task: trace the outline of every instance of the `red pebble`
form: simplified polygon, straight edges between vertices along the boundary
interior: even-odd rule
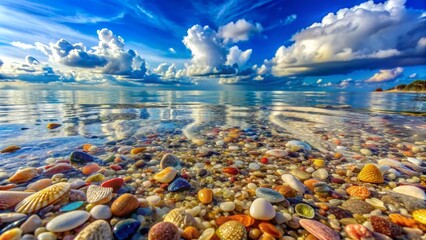
[[[181,177],[185,179],[189,179],[190,178],[188,174],[189,173],[183,173],[182,172]]]
[[[116,164],[111,164],[110,167],[112,170],[117,171],[122,170],[122,167],[120,165]]]
[[[106,181],[101,184],[101,187],[109,187],[113,188],[114,193],[115,192],[123,186],[124,182],[125,181],[121,178],[113,178]]]
[[[233,167],[226,167],[222,169],[222,172],[225,173],[233,175],[237,175],[239,172],[239,170],[237,168]]]
[[[167,189],[169,184],[168,183],[164,183],[160,185],[160,188],[165,189]]]
[[[263,164],[268,164],[269,161],[268,158],[264,157],[260,159],[260,162]]]

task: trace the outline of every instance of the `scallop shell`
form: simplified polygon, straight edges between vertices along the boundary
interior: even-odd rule
[[[164,219],[165,222],[170,222],[174,224],[178,227],[182,229],[184,229],[189,226],[197,226],[197,223],[193,216],[182,209],[174,209],[167,214]]]
[[[315,213],[314,209],[310,206],[306,204],[302,203],[300,203],[295,206],[295,210],[297,214],[305,218],[311,219],[314,218],[315,214]]]
[[[23,213],[27,214],[34,213],[43,208],[51,204],[56,202],[69,191],[70,187],[70,183],[61,182],[56,184],[42,190],[26,198],[19,203],[15,208],[15,212]]]
[[[132,194],[126,193],[117,198],[112,204],[111,207],[111,211],[114,216],[123,217],[127,215],[137,209],[139,205],[139,203],[138,199],[134,196]]]
[[[338,233],[327,226],[315,220],[303,219],[302,218],[299,222],[301,226],[318,239],[321,240],[340,240],[340,237]]]
[[[98,220],[91,223],[80,232],[74,239],[75,240],[96,240],[113,239],[113,234],[111,230],[110,226],[108,222],[104,220]]]
[[[366,199],[366,198],[370,197],[371,193],[368,189],[367,187],[363,186],[350,186],[350,187],[346,189],[346,191],[350,196],[354,197],[358,197],[362,199]]]
[[[9,182],[14,183],[23,183],[28,181],[38,176],[38,172],[36,168],[26,168],[24,169],[18,170],[15,174],[8,179]]]
[[[374,183],[379,184],[384,182],[384,179],[382,174],[378,168],[373,164],[366,164],[361,170],[359,174],[358,175],[358,180],[363,181],[361,182]]]
[[[221,240],[246,240],[247,238],[247,233],[246,229],[242,224],[237,221],[232,220],[227,222],[223,224],[216,230],[216,234],[220,239]]]
[[[24,199],[33,194],[33,192],[10,191],[0,191],[0,210],[4,210],[13,207]]]
[[[112,198],[112,196],[113,188],[107,187],[102,187],[95,185],[90,185],[87,190],[86,197],[87,195],[87,201],[88,203],[99,204],[103,204],[109,202]]]

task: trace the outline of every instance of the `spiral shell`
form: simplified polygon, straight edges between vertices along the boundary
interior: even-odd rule
[[[127,215],[137,209],[139,205],[139,203],[138,199],[134,196],[132,194],[126,193],[117,198],[112,204],[111,207],[111,211],[114,216],[123,217]]]
[[[107,187],[102,187],[95,185],[90,185],[87,190],[86,197],[87,195],[87,201],[88,203],[99,204],[103,204],[109,202],[112,198],[112,196],[113,188]]]
[[[69,183],[60,182],[56,184],[42,190],[26,198],[19,203],[15,208],[15,212],[28,214],[30,213],[34,213],[43,208],[58,201],[62,197],[69,191],[70,187]]]
[[[378,168],[373,164],[366,164],[361,170],[359,174],[358,175],[358,180],[363,181],[361,182],[374,183],[379,184],[384,182],[384,179],[382,174]]]
[[[34,178],[38,176],[38,172],[36,168],[27,168],[19,170],[15,173],[15,174],[8,179],[9,182],[14,183],[23,183],[29,181]]]
[[[242,224],[237,221],[232,220],[227,222],[223,224],[216,230],[216,234],[220,239],[221,240],[246,240],[247,238],[247,233],[246,229]]]
[[[370,197],[371,193],[368,189],[367,187],[363,186],[350,186],[350,187],[346,189],[346,191],[349,195],[353,197],[357,197],[362,199],[366,199],[366,198]]]
[[[198,224],[197,223],[193,216],[186,212],[182,209],[174,209],[168,213],[164,219],[164,222],[169,222],[174,224],[178,227],[182,229],[184,229],[189,226],[195,226]]]

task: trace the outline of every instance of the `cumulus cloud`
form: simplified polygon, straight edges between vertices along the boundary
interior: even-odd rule
[[[218,32],[218,36],[224,39],[225,42],[233,42],[235,43],[241,41],[247,41],[250,37],[259,33],[264,29],[260,23],[256,23],[254,24],[245,20],[246,19],[241,19],[235,22],[231,22],[225,25],[220,27]]]
[[[324,80],[320,79],[319,79],[315,82],[318,84],[319,84]]]
[[[277,76],[327,75],[328,74],[345,73],[364,68],[376,68],[426,64],[424,56],[426,49],[426,39],[424,35],[424,22],[421,18],[423,11],[405,8],[405,0],[389,0],[384,3],[375,4],[372,0],[353,7],[341,9],[335,13],[328,13],[321,22],[315,23],[294,35],[292,39],[294,43],[289,46],[282,46],[277,50],[273,60],[272,73]]]
[[[354,82],[352,78],[348,78],[343,80],[338,83],[338,86],[342,88],[346,88],[351,84]]]
[[[229,65],[233,65],[236,64],[239,66],[243,66],[249,59],[252,53],[252,49],[249,49],[245,51],[240,50],[238,46],[234,46],[229,49],[229,52],[226,58],[227,59],[225,64]]]
[[[400,67],[396,67],[398,68],[391,69],[387,69],[381,70],[377,73],[375,73],[372,77],[365,81],[368,82],[382,82],[394,80],[398,77],[402,75],[404,69]]]

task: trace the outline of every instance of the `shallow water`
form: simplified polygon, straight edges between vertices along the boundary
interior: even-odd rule
[[[336,144],[323,139],[324,134],[333,135],[346,134],[349,142],[358,136],[385,136],[389,138],[400,138],[404,142],[413,142],[417,140],[425,139],[426,126],[423,115],[426,111],[425,95],[414,94],[380,93],[304,92],[262,91],[140,91],[128,90],[106,91],[84,91],[0,90],[0,149],[13,144],[23,147],[20,152],[0,157],[0,166],[3,171],[16,168],[26,161],[54,156],[68,155],[72,150],[84,143],[100,144],[106,141],[133,138],[137,139],[149,133],[181,131],[190,139],[194,139],[203,129],[214,126],[249,128],[265,127],[270,128],[275,135],[283,135],[308,142],[321,151],[332,151]],[[60,128],[52,130],[45,128],[50,121],[62,124]]]

